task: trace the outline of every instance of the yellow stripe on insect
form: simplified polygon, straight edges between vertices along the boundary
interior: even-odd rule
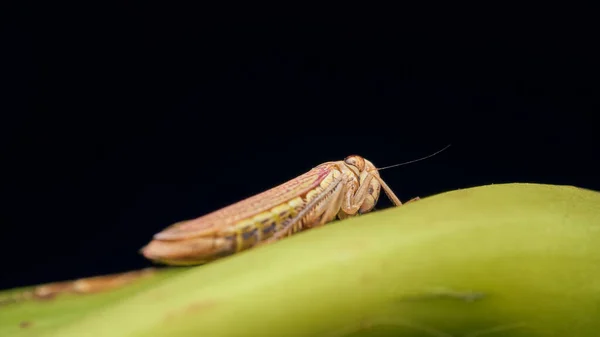
[[[371,211],[375,206],[382,188],[395,206],[403,205],[379,175],[379,170],[369,161],[358,155],[351,155],[340,161],[326,162],[291,180],[264,192],[195,219],[179,222],[154,235],[153,240],[140,251],[143,255],[152,261],[173,265],[187,265],[204,263],[261,245],[273,242],[297,232],[315,227],[321,226],[337,218],[342,219]],[[409,162],[386,167],[394,167],[426,159],[448,148],[447,147],[431,155]]]

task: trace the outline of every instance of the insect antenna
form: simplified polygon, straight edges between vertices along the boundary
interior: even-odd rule
[[[370,175],[378,181],[383,189],[388,198],[397,206],[402,205],[402,203],[385,182],[379,177],[375,175]],[[375,171],[379,171],[384,169],[396,167],[413,163],[432,157],[440,153],[450,147],[451,143],[440,150],[439,150],[434,153],[427,156],[406,162],[402,163],[374,169],[367,171],[370,172]]]
[[[369,172],[374,171],[382,171],[380,170],[396,167],[405,165],[421,161],[432,157],[444,151],[449,148],[452,144],[448,144],[448,145],[432,154],[420,158],[405,162],[401,163],[374,169],[370,170],[369,171]]]

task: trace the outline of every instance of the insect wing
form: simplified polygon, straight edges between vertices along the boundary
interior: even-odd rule
[[[195,219],[180,222],[168,227],[161,232],[155,235],[155,239],[162,240],[179,240],[199,236],[217,233],[223,230],[239,221],[250,218],[299,196],[303,196],[311,190],[318,186],[331,170],[331,166],[326,163],[318,166],[307,172],[293,179],[273,188],[221,209]]]

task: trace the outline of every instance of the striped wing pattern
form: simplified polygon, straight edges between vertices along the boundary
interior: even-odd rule
[[[267,211],[292,199],[305,194],[319,185],[322,180],[330,173],[333,163],[326,163],[316,167],[309,171],[293,179],[273,188],[198,218],[177,223],[167,228],[161,232],[155,235],[155,239],[164,240],[175,240],[197,236],[206,235],[218,232],[227,226],[232,225],[241,220],[250,218],[260,213]]]

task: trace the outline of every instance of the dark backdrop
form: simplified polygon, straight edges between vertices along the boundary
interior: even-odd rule
[[[52,14],[20,12],[4,21],[0,37],[2,202],[0,224],[1,288],[124,271],[150,266],[137,252],[156,232],[173,222],[198,216],[288,180],[320,163],[357,153],[382,166],[415,159],[452,144],[446,152],[419,163],[381,172],[402,200],[449,190],[493,183],[526,182],[573,185],[599,190],[598,138],[593,114],[598,111],[597,59],[584,28],[565,34],[543,29],[515,33],[481,32],[475,28],[451,32],[447,26],[394,26],[393,21],[337,23],[289,22],[269,23],[244,18],[217,19],[189,10],[166,10],[159,6],[124,6],[104,12],[87,11],[74,15],[59,10]],[[382,197],[380,208],[391,204]]]

